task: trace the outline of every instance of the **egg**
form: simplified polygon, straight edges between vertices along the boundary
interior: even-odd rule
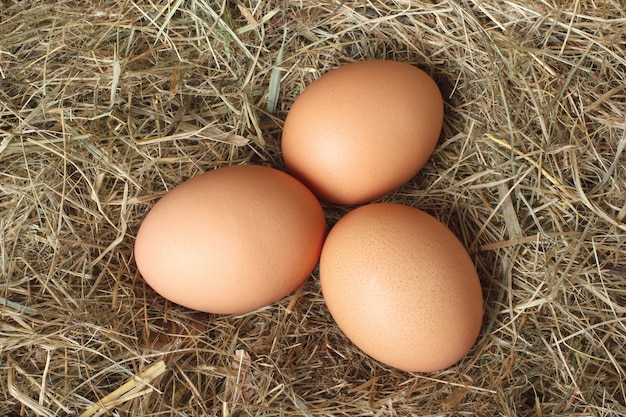
[[[430,372],[450,367],[464,357],[471,349],[479,334],[482,322],[483,304],[481,284],[472,260],[461,242],[444,224],[421,210],[401,204],[385,203],[374,203],[356,208],[341,218],[331,229],[323,246],[320,263],[320,278],[322,291],[329,311],[340,329],[358,348],[378,361],[401,370],[416,372]]]
[[[297,98],[288,112],[283,128],[281,144],[283,158],[288,171],[303,182],[322,200],[338,204],[359,204],[372,201],[395,190],[410,180],[425,164],[434,150],[441,132],[444,113],[442,95],[436,83],[427,73],[410,64],[387,60],[370,60],[345,65],[326,73],[309,85]]]
[[[144,219],[137,233],[134,250],[136,264],[145,281],[159,294],[173,302],[189,308],[210,313],[231,314],[245,313],[270,304],[289,294],[306,280],[318,262],[327,229],[325,215],[319,202],[307,188],[293,177],[277,169],[255,165],[242,165],[225,167],[203,173],[184,182],[170,191],[155,204]]]

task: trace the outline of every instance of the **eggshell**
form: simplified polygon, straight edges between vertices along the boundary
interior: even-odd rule
[[[426,372],[444,369],[456,363],[469,352],[476,340],[481,327],[483,311],[482,289],[473,262],[462,244],[446,226],[433,217],[418,209],[399,204],[379,203],[359,207],[342,217],[329,232],[321,254],[320,267],[321,288],[329,310],[339,327],[352,342],[367,354],[383,363],[405,371]]]
[[[135,246],[135,257],[138,268],[146,282],[163,297],[187,307],[206,312],[231,314],[244,313],[268,305],[287,295],[305,281],[318,261],[326,229],[325,215],[317,199],[305,186],[286,173],[264,166],[247,165],[226,167],[204,173],[186,181],[172,190],[156,203],[145,218],[137,234]]]
[[[330,71],[309,85],[295,101],[286,118],[282,135],[282,153],[288,171],[308,186],[320,199],[337,204],[358,204],[371,201],[395,190],[411,179],[425,164],[434,150],[442,128],[444,111],[441,92],[432,78],[419,68],[405,63],[383,60],[371,60],[346,65]]]

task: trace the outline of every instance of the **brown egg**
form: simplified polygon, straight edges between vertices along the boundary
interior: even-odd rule
[[[320,275],[323,294],[330,312],[340,328],[350,340],[364,352],[383,363],[405,371],[428,372],[443,369],[453,365],[467,354],[477,339],[482,324],[483,304],[481,285],[472,261],[463,245],[446,226],[433,217],[418,209],[398,204],[379,203],[359,207],[342,217],[330,231],[323,247],[320,263]]]
[[[226,167],[204,173],[186,181],[172,190],[156,203],[144,220],[138,232],[135,245],[135,257],[138,268],[147,283],[162,296],[178,304],[204,312],[234,314],[244,313],[270,304],[287,295],[305,281],[318,261],[326,229],[325,217],[319,202],[308,189],[294,178],[283,172],[263,166],[247,165]]]
[[[346,65],[325,74],[308,86],[296,100],[287,115],[282,136],[282,153],[288,171],[306,184],[321,200],[341,204],[358,204],[371,201],[395,190],[411,179],[425,164],[434,150],[442,128],[443,118],[443,100],[439,88],[430,76],[415,66],[395,61],[371,60]]]

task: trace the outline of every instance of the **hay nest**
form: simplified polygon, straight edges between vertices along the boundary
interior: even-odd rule
[[[0,16],[0,416],[104,415],[117,416],[462,416],[622,416],[626,414],[626,138],[626,14],[621,1],[376,1],[242,0],[237,2],[197,0],[163,2],[102,0],[97,2],[4,0]],[[165,301],[144,284],[133,262],[133,239],[144,215],[161,195],[187,178],[219,166],[252,162],[281,167],[279,140],[283,120],[293,101],[307,84],[335,66],[371,58],[387,58],[416,64],[434,76],[445,96],[446,116],[441,140],[428,165],[410,183],[384,199],[421,207],[446,223],[461,238],[474,258],[484,287],[486,310],[482,334],[471,352],[456,366],[431,374],[403,373],[364,356],[343,337],[326,310],[315,274],[298,297],[291,296],[255,313],[233,318],[197,313]],[[343,212],[327,208],[331,222]]]

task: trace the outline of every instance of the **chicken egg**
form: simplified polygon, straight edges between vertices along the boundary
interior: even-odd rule
[[[322,244],[326,233],[325,215],[318,200],[304,185],[286,173],[269,167],[253,165],[242,165],[221,168],[206,172],[184,182],[169,192],[157,202],[144,219],[137,234],[135,245],[135,258],[138,269],[145,280],[155,291],[167,299],[189,308],[212,313],[233,314],[245,313],[270,304],[289,294],[306,280],[318,262]]]
[[[395,190],[411,179],[425,164],[436,146],[442,127],[444,113],[442,95],[436,83],[427,73],[410,64],[387,60],[371,60],[344,65],[326,73],[309,85],[296,99],[286,117],[281,142],[283,157],[287,170],[311,189],[321,200],[338,204],[359,204],[371,201]]]
[[[329,311],[343,333],[362,351],[383,363],[405,371],[426,372],[444,369],[456,363],[468,353],[477,339],[482,324],[483,302],[481,285],[473,262],[462,244],[444,224],[421,210],[400,204],[376,203],[358,207],[341,218],[331,229],[323,246],[320,263],[321,288]]]

